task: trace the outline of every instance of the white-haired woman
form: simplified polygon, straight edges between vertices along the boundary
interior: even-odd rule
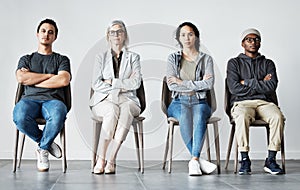
[[[95,64],[93,72],[92,84],[92,88],[94,92],[90,100],[90,107],[94,116],[103,118],[99,151],[97,162],[94,168],[94,174],[115,174],[115,160],[118,152],[127,135],[133,119],[136,116],[140,115],[140,103],[136,95],[135,90],[138,89],[141,83],[141,77],[140,56],[133,52],[127,50],[126,46],[128,43],[128,34],[124,23],[119,20],[114,20],[109,26],[107,30],[107,38],[110,48],[104,52],[100,53],[96,56]],[[106,154],[109,144],[113,144],[109,156],[106,155]]]

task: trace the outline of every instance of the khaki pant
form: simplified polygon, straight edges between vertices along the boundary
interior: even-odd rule
[[[235,102],[231,110],[231,114],[236,124],[235,135],[237,142],[239,151],[246,152],[244,151],[249,151],[249,131],[250,123],[254,121],[256,117],[257,118],[269,123],[270,134],[269,141],[268,149],[275,151],[280,151],[281,143],[282,136],[284,128],[284,123],[285,119],[282,113],[278,107],[273,103],[268,102],[261,100],[245,100],[243,101]]]
[[[101,131],[101,136],[108,140],[114,139],[118,142],[121,142],[125,140],[131,125],[134,117],[138,116],[140,113],[140,108],[136,103],[122,94],[118,96],[118,102],[114,102],[116,101],[111,99],[113,99],[112,95],[110,95],[105,99],[96,105],[92,108],[92,112],[95,117],[102,117],[103,121]]]

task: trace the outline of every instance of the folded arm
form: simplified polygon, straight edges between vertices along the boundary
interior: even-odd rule
[[[204,69],[204,74],[202,79],[198,80],[181,80],[177,74],[178,73],[176,64],[174,64],[174,60],[175,61],[173,57],[169,57],[168,61],[167,72],[167,80],[168,86],[171,91],[183,92],[198,91],[205,90],[209,90],[213,87],[214,79],[213,62],[211,58],[207,59],[203,64],[205,64]]]
[[[93,72],[92,81],[92,87],[93,91],[97,91],[102,93],[106,93],[107,94],[112,90],[111,79],[104,79],[103,74],[104,63],[105,64],[106,64],[105,60],[105,56],[107,55],[102,55],[100,54],[96,56],[95,61]]]
[[[141,83],[141,77],[142,79],[141,71],[140,60],[140,56],[138,55],[136,55],[132,61],[131,65],[132,65],[131,73],[128,73],[129,77],[127,79],[126,77],[122,78],[114,78],[111,83],[113,88],[116,89],[120,89],[123,91],[134,90],[138,89]]]
[[[69,85],[71,78],[71,76],[69,72],[65,71],[59,71],[57,75],[54,75],[48,79],[41,82],[35,85],[36,87],[45,88],[60,88]]]
[[[35,85],[52,77],[55,74],[46,74],[30,72],[29,70],[23,67],[22,68],[17,70],[16,72],[16,76],[18,83],[20,83],[24,85]]]
[[[272,61],[268,60],[270,61],[266,63],[267,65],[267,74],[264,76],[260,76],[261,78],[244,79],[244,84],[245,86],[249,86],[251,88],[256,92],[260,94],[266,94],[274,92],[276,90],[278,82],[278,78],[277,77],[275,64]]]

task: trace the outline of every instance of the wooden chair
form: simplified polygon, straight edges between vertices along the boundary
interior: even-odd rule
[[[166,77],[164,77],[163,80],[162,90],[161,107],[162,110],[167,117],[168,124],[168,131],[167,135],[165,151],[163,161],[163,167],[161,168],[165,169],[167,159],[167,155],[169,157],[168,168],[168,172],[171,173],[172,167],[172,162],[173,142],[173,138],[174,126],[179,125],[180,125],[178,120],[172,117],[168,117],[167,114],[167,110],[172,100],[172,96],[171,98],[172,93],[168,88],[166,80]],[[214,134],[216,155],[217,167],[217,171],[219,175],[221,173],[220,166],[220,149],[219,140],[218,123],[221,119],[217,117],[212,117],[208,120],[207,125],[212,124],[214,128]],[[209,94],[207,98],[208,102],[211,107],[213,113],[216,109],[216,102],[214,94],[214,90],[212,90],[212,97],[210,93],[207,94]],[[208,129],[207,128],[206,137],[207,156],[208,161],[211,161],[210,150]]]
[[[24,146],[25,138],[25,134],[21,133],[20,142],[19,141],[19,135],[20,133],[18,129],[16,129],[16,133],[15,146],[13,164],[13,172],[16,172],[16,167],[20,168],[21,164],[21,162]],[[63,173],[65,173],[67,168],[66,153],[66,146],[65,129],[65,125],[60,132],[60,137],[62,152],[62,167]],[[65,101],[66,106],[68,111],[71,109],[71,88],[69,84],[68,86],[64,87]],[[24,91],[24,87],[23,85],[19,83],[17,89],[15,100],[15,104],[20,100]],[[45,119],[43,118],[37,118],[36,121],[39,125],[45,125],[46,123]],[[20,144],[20,151],[19,148],[19,142]],[[19,155],[19,160],[18,157],[18,153]]]
[[[227,115],[232,126],[231,129],[227,151],[225,166],[225,169],[229,168],[228,167],[233,141],[235,134],[235,123],[231,115],[231,109],[230,104],[231,94],[228,88],[226,78],[225,81],[225,96],[224,105],[225,111]],[[257,119],[249,125],[251,126],[249,127],[264,127],[266,128],[267,136],[267,144],[269,144],[269,134],[270,136],[269,127],[269,123],[259,119]],[[282,137],[281,147],[281,151],[282,167],[284,174],[285,172],[285,154],[284,137],[284,133]],[[234,166],[234,173],[237,173],[238,159],[238,146],[236,142],[236,148]],[[272,99],[274,100],[276,105],[278,105],[278,101],[276,93],[272,93]]]
[[[140,116],[136,116],[133,120],[132,124],[134,132],[134,135],[136,147],[136,151],[138,160],[139,169],[141,173],[144,173],[144,150],[143,129],[143,121],[145,118]],[[93,131],[94,129],[93,136],[93,148],[92,150],[93,152],[91,164],[91,170],[93,174],[93,169],[96,163],[96,161],[98,146],[103,118],[99,117],[95,118],[96,117],[92,117],[93,121]],[[145,94],[143,82],[142,80],[140,86],[137,90],[136,93],[141,105],[141,110],[140,115],[144,111],[146,107]],[[91,89],[91,94],[92,96],[93,92]]]

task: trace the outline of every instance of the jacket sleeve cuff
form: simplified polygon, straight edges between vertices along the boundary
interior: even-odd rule
[[[120,79],[118,79],[114,78],[112,81],[112,87],[113,89],[120,88],[121,88],[122,84]]]

